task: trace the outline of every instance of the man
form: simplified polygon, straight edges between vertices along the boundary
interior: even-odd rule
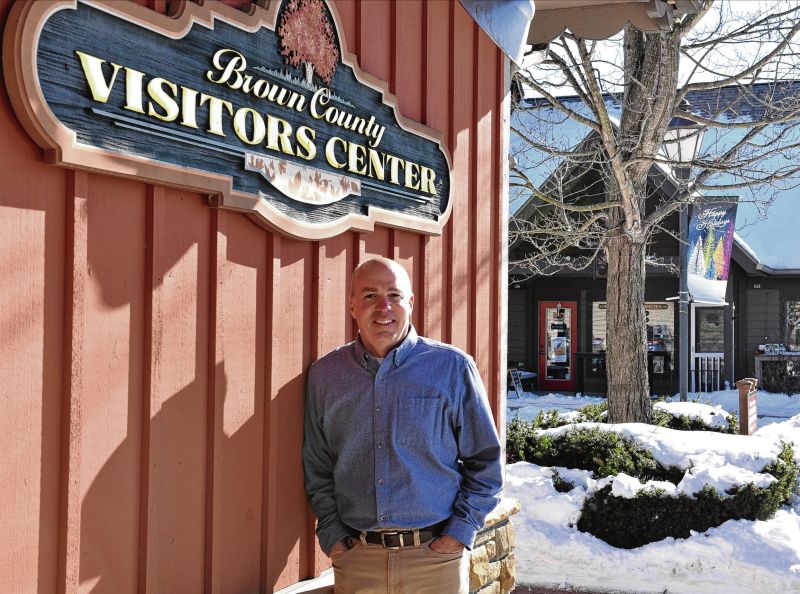
[[[502,484],[501,449],[482,382],[472,359],[456,348],[418,336],[410,322],[414,301],[410,279],[401,265],[382,257],[364,261],[353,273],[349,310],[358,325],[358,338],[323,357],[311,366],[308,378],[303,454],[307,492],[318,519],[317,532],[322,550],[332,558],[336,593],[459,594],[468,592],[468,552],[487,514],[496,506]]]

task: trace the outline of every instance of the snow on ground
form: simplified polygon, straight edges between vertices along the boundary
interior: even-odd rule
[[[533,585],[564,585],[601,591],[615,590],[678,594],[745,594],[800,593],[800,497],[796,497],[769,521],[731,521],[686,539],[667,539],[631,550],[619,549],[574,528],[586,495],[610,482],[618,495],[632,497],[641,486],[637,479],[623,475],[595,481],[587,471],[558,468],[560,475],[577,486],[567,494],[558,493],[552,485],[552,469],[522,462],[507,467],[506,495],[521,499],[522,511],[513,518],[517,534],[516,565],[518,582]],[[623,433],[643,443],[661,461],[693,470],[674,491],[692,492],[708,482],[722,491],[729,485],[751,480],[761,484],[772,479],[758,472],[777,454],[780,440],[795,442],[795,453],[800,458],[800,395],[758,393],[759,431],[752,437],[705,432],[682,432],[641,424],[608,425],[584,424]],[[508,399],[509,419],[517,413],[525,419],[533,419],[540,410],[555,409],[567,414],[588,403],[602,402],[604,398],[525,394],[523,399]],[[738,391],[731,390],[702,394],[701,401],[709,407],[676,402],[665,406],[691,416],[725,418],[718,406],[728,412],[738,412]],[[547,431],[557,433],[567,429],[558,427]]]
[[[706,425],[724,429],[728,429],[729,425],[727,418],[728,412],[720,405],[712,405],[695,402],[687,402],[674,401],[670,402],[659,402],[655,403],[654,408],[666,411],[675,416],[682,416],[701,419]]]
[[[511,419],[516,413],[525,420],[531,420],[536,417],[539,411],[555,409],[561,412],[570,412],[589,404],[596,404],[605,402],[605,397],[577,396],[571,396],[551,393],[543,396],[537,396],[531,393],[525,392],[523,398],[512,398],[510,394],[507,400],[508,418]]]

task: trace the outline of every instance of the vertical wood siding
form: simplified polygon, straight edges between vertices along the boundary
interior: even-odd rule
[[[347,43],[364,70],[388,81],[403,114],[443,132],[454,161],[453,215],[440,238],[380,226],[372,233],[349,233],[319,242],[298,241],[262,229],[241,214],[211,209],[201,194],[44,165],[41,153],[16,121],[5,93],[0,94],[0,277],[0,404],[0,479],[0,591],[18,593],[271,592],[320,573],[329,563],[316,547],[313,516],[304,494],[300,454],[305,374],[311,361],[355,336],[347,307],[351,269],[362,258],[378,254],[399,260],[411,274],[417,292],[413,321],[424,335],[454,343],[474,355],[499,420],[505,371],[502,342],[505,231],[504,152],[505,58],[456,2],[339,0],[335,5]],[[147,0],[150,7],[164,12],[167,3]],[[3,23],[11,2],[0,2]]]

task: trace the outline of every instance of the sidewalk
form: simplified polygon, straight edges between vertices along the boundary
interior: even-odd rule
[[[565,586],[564,589],[554,589],[545,587],[521,585],[517,585],[512,594],[563,594],[567,593],[584,594],[601,594],[599,593],[591,590],[571,588]],[[602,594],[626,594],[637,594],[631,591],[626,592],[618,591],[609,591]]]
[[[583,594],[598,594],[596,593],[584,590],[566,589],[553,589],[542,587],[521,585],[517,585],[516,589],[511,594],[561,594],[573,592],[579,592]]]

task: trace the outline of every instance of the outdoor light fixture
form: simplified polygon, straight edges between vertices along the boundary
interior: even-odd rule
[[[678,178],[687,179],[689,171],[685,171],[686,175],[682,175],[684,169],[689,169],[689,165],[695,158],[699,152],[705,131],[704,126],[683,118],[675,117],[670,123],[664,137],[664,142],[662,146],[664,156],[674,163],[673,168]]]
[[[691,300],[688,291],[688,274],[687,259],[689,206],[688,202],[679,211],[679,233],[680,237],[679,248],[680,267],[679,310],[679,375],[680,401],[688,401],[689,365],[689,305]],[[691,176],[691,164],[699,152],[705,131],[704,127],[684,118],[674,118],[670,123],[662,146],[663,154],[669,159],[676,178],[680,182],[685,182]]]

